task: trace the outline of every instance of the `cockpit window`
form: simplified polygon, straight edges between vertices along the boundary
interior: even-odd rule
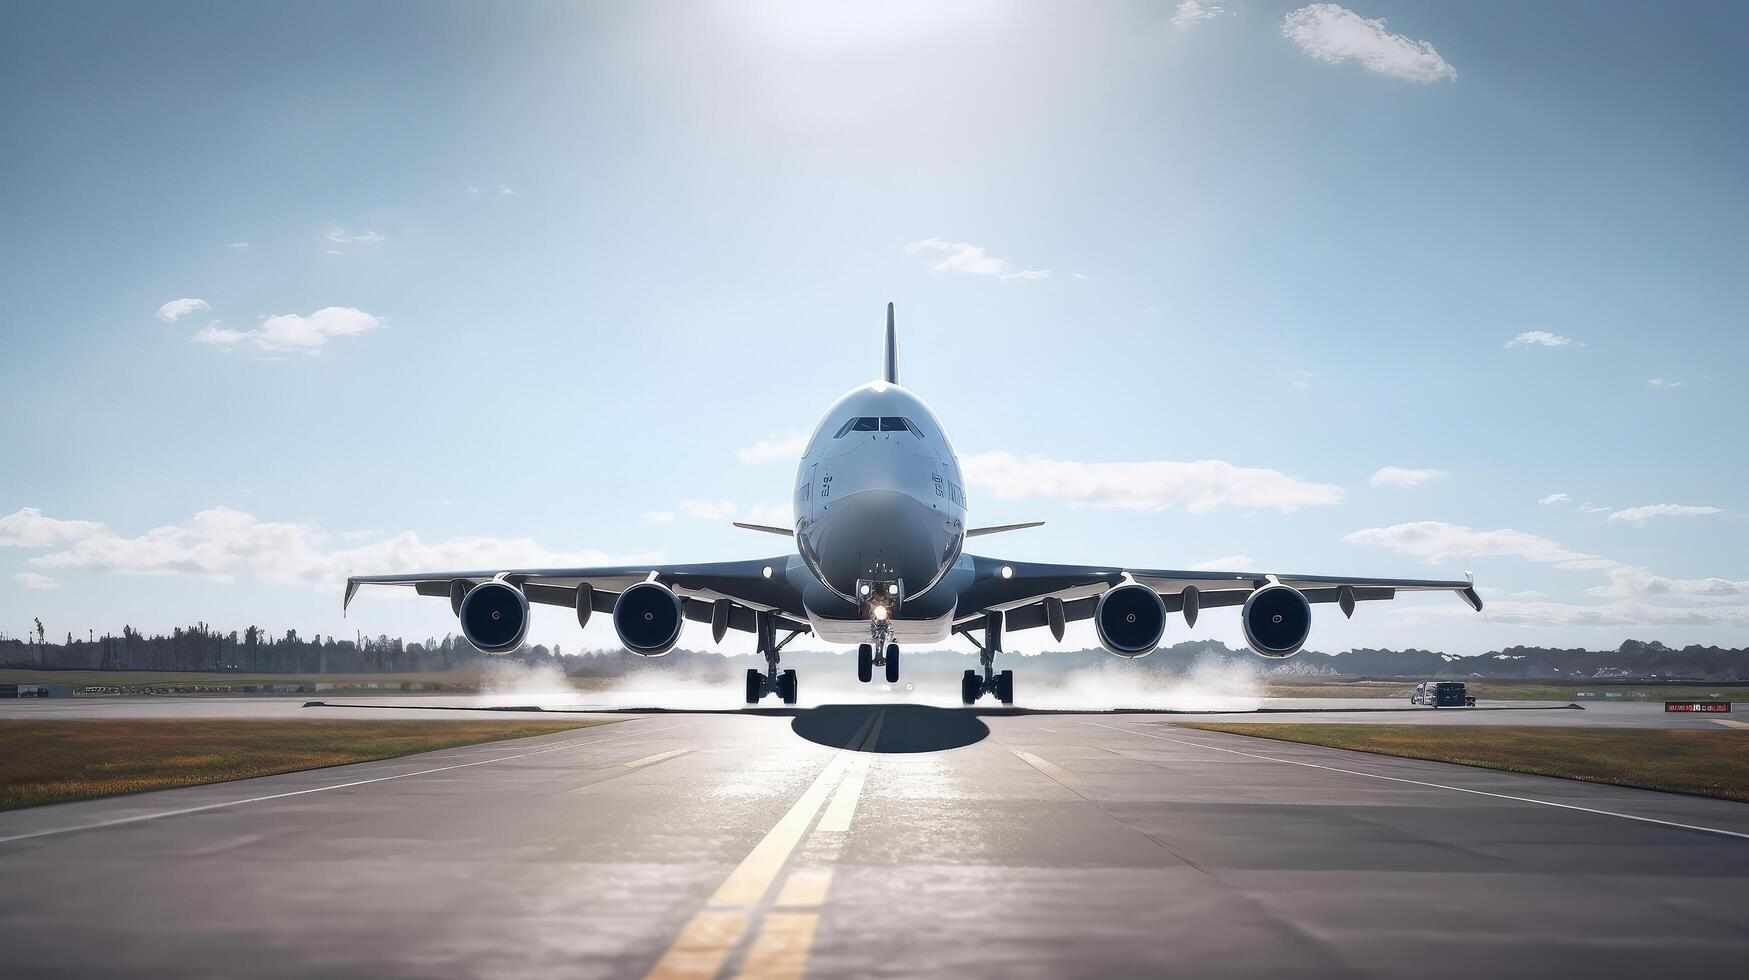
[[[919,439],[923,438],[923,433],[917,425],[909,420],[901,417],[856,417],[846,421],[835,434],[833,438],[840,438],[850,432],[909,432]]]

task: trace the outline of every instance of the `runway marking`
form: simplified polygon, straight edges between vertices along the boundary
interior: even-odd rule
[[[859,747],[859,753],[851,763],[849,771],[833,797],[816,829],[819,832],[848,832],[853,817],[858,804],[865,779],[874,759],[872,753],[878,741],[884,716],[884,711],[876,714],[874,722],[866,738]]]
[[[795,871],[787,878],[778,895],[775,904],[780,907],[797,908],[819,907],[825,903],[826,894],[829,889],[833,873],[831,868]]]
[[[738,976],[752,980],[798,980],[804,975],[807,961],[819,917],[818,913],[771,912],[765,916],[761,927],[750,947]]]
[[[536,750],[488,759],[358,780],[254,797],[144,814],[65,827],[54,828],[0,837],[0,844],[145,822],[341,789],[510,761],[572,748],[646,736],[688,726],[675,725],[663,728],[638,731],[606,738],[579,740]]]
[[[655,764],[692,752],[693,748],[681,748],[648,756],[620,764],[627,769],[636,769]]]
[[[723,911],[705,910],[691,919],[648,977],[666,980],[681,980],[714,978],[722,968],[734,946],[745,929],[751,917],[747,911]]]
[[[1267,761],[1469,794],[1619,818],[1634,821],[1748,840],[1749,833],[1727,830],[1575,805],[1392,776],[1346,769],[1311,762],[1273,757],[1216,746],[1192,740],[1176,739],[1156,734],[1130,730],[1083,720],[1081,723],[1110,730]]]
[[[1069,771],[1034,754],[1009,747],[1009,750],[1021,760],[1040,772],[1072,789],[1084,788],[1085,782]]]
[[[819,813],[828,796],[852,762],[851,747],[869,746],[873,731],[885,712],[877,712],[857,730],[846,747],[839,749],[795,803],[717,888],[705,905],[646,976],[650,980],[671,980],[686,977],[715,976],[734,950],[750,918],[750,912],[741,911],[740,925],[734,929],[705,929],[700,920],[711,920],[730,910],[750,910],[760,903]],[[804,931],[791,922],[785,935],[802,936],[811,944],[812,925]],[[708,974],[695,972],[702,964],[715,963]],[[804,965],[807,947],[803,946],[801,955]],[[768,941],[775,948],[777,937]],[[709,936],[709,943],[698,937]]]
[[[1725,719],[1711,719],[1715,724],[1726,727],[1741,729],[1749,729],[1749,722]]]

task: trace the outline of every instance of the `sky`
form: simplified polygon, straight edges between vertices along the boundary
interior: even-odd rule
[[[0,339],[0,636],[170,629],[179,623],[421,638],[455,630],[445,604],[378,590],[339,610],[347,573],[768,557],[788,544],[728,522],[784,523],[800,438],[835,396],[877,375],[885,302],[897,303],[903,380],[937,410],[966,469],[973,523],[1048,522],[975,542],[977,552],[1020,560],[1379,576],[1475,576],[1488,607],[1479,617],[1450,596],[1414,596],[1315,619],[1310,648],[1415,647],[1470,654],[1518,644],[1613,647],[1626,638],[1749,646],[1749,467],[1743,455],[1749,125],[1741,109],[1749,8],[1739,4],[1290,2],[1004,3],[0,4]],[[531,639],[574,650],[613,644],[604,616],[581,634],[565,610],[537,607]],[[1165,638],[1240,640],[1235,614],[1217,610]],[[1050,649],[1035,630],[1009,648]]]

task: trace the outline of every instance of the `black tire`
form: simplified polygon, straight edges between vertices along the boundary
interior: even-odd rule
[[[889,643],[886,648],[885,665],[885,676],[887,683],[892,684],[897,683],[899,678],[899,658],[900,652],[898,644]]]
[[[864,643],[858,647],[858,678],[860,682],[867,683],[871,681],[873,676],[873,648],[871,644]]]
[[[963,705],[971,705],[975,703],[980,693],[981,680],[975,671],[968,669],[963,673],[961,692]]]
[[[757,704],[764,694],[764,685],[765,679],[763,673],[755,669],[749,668],[746,672],[746,704]]]
[[[998,701],[1005,705],[1011,705],[1013,701],[1013,670],[1004,670],[995,675],[995,694]]]
[[[779,676],[777,687],[779,695],[784,704],[792,705],[796,703],[798,691],[798,682],[795,670],[789,669],[782,672]]]

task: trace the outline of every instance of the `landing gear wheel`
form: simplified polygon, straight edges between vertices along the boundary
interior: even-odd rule
[[[994,692],[998,701],[1005,705],[1011,705],[1013,701],[1013,670],[1003,670],[994,676]]]
[[[765,693],[765,678],[764,673],[756,669],[749,668],[746,672],[746,688],[745,695],[747,704],[757,704]]]
[[[963,673],[961,689],[962,703],[966,705],[973,705],[980,695],[981,679],[975,671],[968,669]]]
[[[898,682],[899,676],[899,660],[900,650],[898,644],[890,643],[886,646],[885,665],[885,676],[887,683],[894,684]]]
[[[860,682],[867,683],[871,681],[873,676],[873,648],[871,644],[864,643],[858,647],[858,678]]]
[[[777,682],[777,692],[783,703],[791,705],[795,704],[797,699],[798,685],[796,671],[791,669],[780,672]]]

